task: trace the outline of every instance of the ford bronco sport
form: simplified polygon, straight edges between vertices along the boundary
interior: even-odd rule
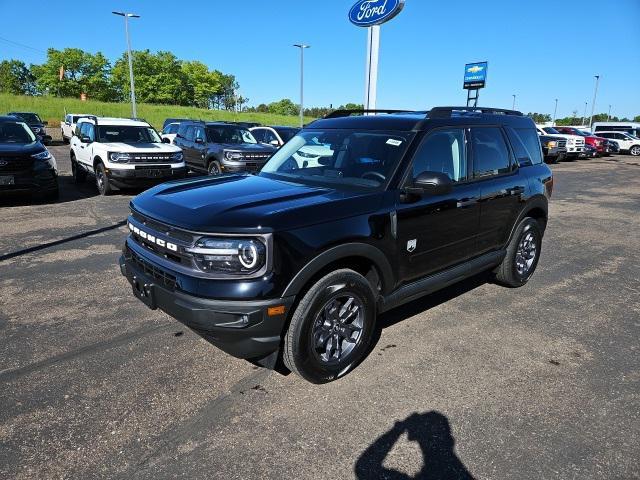
[[[149,307],[162,309],[231,355],[252,360],[272,368],[280,357],[288,369],[315,383],[329,382],[349,372],[368,353],[378,314],[480,272],[494,270],[497,282],[514,288],[524,285],[531,277],[539,260],[553,183],[551,170],[544,162],[534,122],[519,112],[486,108],[440,107],[424,112],[370,111],[338,111],[310,124],[276,152],[258,174],[233,174],[171,182],[149,190],[132,199],[127,237],[120,260],[121,271],[132,285],[133,293]],[[297,151],[311,145],[324,152],[312,166],[294,156]]]

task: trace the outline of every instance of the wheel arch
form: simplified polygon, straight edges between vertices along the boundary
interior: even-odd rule
[[[92,163],[94,170],[95,171],[99,163],[105,164],[104,163],[104,162],[99,155],[96,155],[94,158]]]
[[[509,244],[517,227],[524,217],[529,217],[533,218],[538,222],[543,233],[545,231],[548,219],[548,199],[543,195],[536,195],[527,201],[513,224],[508,238],[507,245]]]
[[[330,271],[342,268],[349,268],[363,275],[369,282],[376,295],[387,294],[394,286],[394,276],[392,268],[386,256],[377,248],[371,245],[363,243],[348,243],[328,249],[310,261],[294,276],[285,289],[283,296],[292,296],[304,291],[315,281]]]

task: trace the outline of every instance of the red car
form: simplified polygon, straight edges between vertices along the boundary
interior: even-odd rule
[[[553,128],[555,128],[559,133],[584,136],[585,140],[585,144],[590,145],[596,149],[598,156],[601,156],[606,153],[605,150],[605,145],[606,139],[601,137],[596,136],[588,132],[579,129],[574,127],[569,127],[557,126]]]

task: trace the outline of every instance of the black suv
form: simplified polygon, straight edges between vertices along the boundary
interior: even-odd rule
[[[52,137],[46,133],[46,126],[48,122],[41,120],[37,113],[29,112],[9,112],[8,115],[13,116],[19,118],[25,122],[31,129],[36,136],[37,136],[39,141],[45,145],[51,143]]]
[[[0,194],[6,193],[27,192],[36,194],[55,201],[59,194],[57,165],[55,159],[46,148],[38,139],[28,125],[19,118],[12,116],[0,116]]]
[[[120,261],[121,270],[132,285],[134,294],[151,308],[164,310],[228,353],[273,367],[281,357],[287,367],[313,383],[335,380],[358,364],[368,352],[378,314],[480,272],[494,270],[496,281],[515,288],[528,282],[538,263],[553,183],[551,170],[544,162],[534,122],[519,112],[484,108],[440,107],[427,112],[370,111],[366,112],[339,111],[310,124],[271,157],[258,175],[239,174],[172,182],[151,189],[132,199],[128,227],[130,231]]]
[[[174,143],[182,149],[187,166],[192,170],[203,172],[213,175],[225,173],[245,171],[252,172],[259,171],[276,149],[269,145],[259,144],[248,129],[241,125],[229,123],[217,122],[185,121],[180,124]]]

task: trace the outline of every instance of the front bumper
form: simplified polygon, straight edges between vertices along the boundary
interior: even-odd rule
[[[161,166],[141,166],[134,169],[121,169],[111,168],[107,169],[107,175],[111,183],[117,187],[125,187],[156,183],[177,179],[185,178],[187,174],[187,167],[174,168]]]
[[[50,169],[36,169],[26,172],[0,172],[0,177],[3,177],[0,186],[0,194],[8,194],[25,192],[34,193],[43,193],[54,192],[58,190],[58,175],[56,170],[52,168]]]
[[[222,350],[238,358],[253,359],[263,358],[279,349],[286,319],[295,297],[260,300],[235,301],[206,299],[181,292],[171,273],[160,268],[149,260],[126,248],[119,260],[121,272],[131,284],[134,295],[152,309],[160,309],[185,325]],[[269,315],[268,308],[285,306],[282,314]]]

